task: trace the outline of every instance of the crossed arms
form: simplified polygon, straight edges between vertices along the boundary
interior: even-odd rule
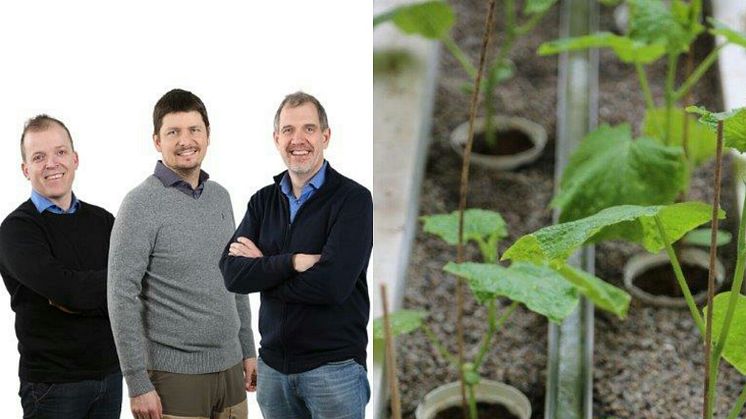
[[[257,195],[253,196],[249,203],[246,214],[229,244],[225,249],[220,264],[226,286],[231,292],[248,293],[262,291],[265,296],[274,297],[289,303],[312,304],[340,304],[349,297],[360,274],[366,266],[372,246],[372,201],[370,192],[365,189],[358,189],[346,196],[339,211],[330,222],[331,227],[320,254],[286,253],[265,256],[257,245],[262,215]]]

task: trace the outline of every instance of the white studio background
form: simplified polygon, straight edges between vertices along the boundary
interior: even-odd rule
[[[2,219],[30,195],[30,185],[20,171],[19,138],[26,118],[45,112],[67,123],[81,160],[73,190],[80,199],[104,207],[115,215],[125,194],[151,173],[159,156],[152,144],[152,108],[159,97],[172,88],[190,89],[206,103],[211,125],[211,141],[203,168],[230,192],[237,224],[241,220],[249,197],[284,168],[271,138],[273,113],[285,94],[301,89],[316,96],[326,108],[333,134],[325,156],[336,169],[372,189],[372,111],[371,2],[293,0],[236,3],[169,1],[140,4],[133,2],[14,2],[0,6],[0,56],[4,65],[0,79],[0,177],[4,181],[0,211]],[[0,292],[0,401],[5,417],[20,417],[17,344],[7,291]],[[121,417],[131,418],[125,386]],[[251,418],[260,417],[253,394],[249,395]],[[258,295],[251,298],[256,334]]]

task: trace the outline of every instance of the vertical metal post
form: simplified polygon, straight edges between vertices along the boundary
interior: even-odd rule
[[[576,311],[560,325],[550,324],[548,334],[548,358],[547,391],[545,407],[545,419],[592,419],[592,389],[594,306],[583,298]],[[585,135],[597,125],[598,52],[594,50],[561,54],[560,59],[558,94],[558,113],[555,182],[557,188],[570,155]],[[579,36],[596,32],[598,26],[598,2],[594,0],[562,0],[561,7],[560,37]],[[571,263],[582,267],[590,272],[594,272],[594,250],[591,246],[571,257]],[[559,215],[556,210],[554,216],[555,223]]]

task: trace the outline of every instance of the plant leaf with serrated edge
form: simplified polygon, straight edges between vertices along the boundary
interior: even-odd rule
[[[593,48],[611,48],[620,60],[626,63],[636,63],[647,64],[655,61],[664,55],[666,51],[666,46],[665,42],[659,42],[652,44],[646,44],[627,37],[621,36],[606,32],[600,32],[595,34],[576,37],[559,39],[541,44],[538,50],[538,55],[549,55],[556,54],[567,51],[572,51],[583,50]]]
[[[546,317],[553,322],[560,322],[573,311],[578,302],[577,290],[555,271],[547,267],[521,262],[512,264],[508,269],[496,264],[487,264],[470,262],[458,264],[450,262],[444,267],[445,271],[467,280],[475,296],[480,303],[502,296],[521,303],[531,310]]]
[[[526,0],[524,9],[524,13],[529,14],[534,14],[543,13],[554,5],[558,0]]]
[[[401,6],[393,9],[378,16],[374,20],[374,27],[387,21],[392,21],[402,32],[412,35],[416,34],[424,37],[428,39],[441,39],[448,34],[455,21],[455,16],[451,6],[443,1],[436,0]]]
[[[719,35],[724,37],[728,42],[736,44],[742,47],[746,47],[746,34],[737,31],[732,29],[726,25],[719,21],[711,17],[706,20],[714,27],[709,31],[714,35]]]
[[[711,228],[704,228],[702,229],[698,229],[690,232],[682,239],[685,244],[693,245],[695,246],[710,247],[711,243]],[[716,246],[721,246],[726,245],[731,242],[732,236],[730,232],[722,230],[718,230],[717,241]]]
[[[669,8],[659,0],[628,0],[630,10],[629,37],[634,40],[649,45],[664,42],[666,46],[666,50],[671,53],[677,53],[687,51],[691,42],[696,38],[696,34],[689,33],[675,17]]]
[[[691,119],[689,126],[687,148],[687,156],[696,167],[715,155],[716,145],[716,135],[706,128],[696,123],[696,118],[686,114],[685,110],[680,108],[674,108],[671,113],[671,133],[670,137],[672,142],[669,146],[676,146],[683,147],[683,121],[684,115]],[[643,122],[643,134],[654,139],[663,145],[665,141],[665,135],[662,131],[666,125],[666,109],[661,107],[650,110],[646,110]]]
[[[746,341],[746,296],[740,294],[737,298],[737,303],[733,318],[723,352],[723,357],[743,375],[746,375]],[[729,298],[732,292],[723,292],[714,297],[713,304],[713,321],[712,325],[713,341],[717,343],[727,310]],[[705,306],[702,311],[706,313],[707,307]]]
[[[561,179],[559,190],[550,205],[561,209],[560,222],[583,218],[611,206],[627,204],[634,205],[651,205],[672,203],[680,191],[684,189],[688,178],[688,170],[682,158],[682,149],[675,147],[666,147],[649,138],[632,139],[630,126],[626,123],[615,127],[605,125],[590,133],[581,143],[572,155]]]
[[[546,227],[521,237],[503,254],[502,260],[527,261],[538,263],[563,262],[581,246],[587,243],[595,243],[605,240],[620,239],[639,244],[652,253],[656,253],[665,247],[656,225],[654,217],[658,216],[671,244],[688,232],[697,227],[710,221],[712,214],[712,207],[702,202],[685,202],[662,206],[641,206],[625,205],[608,208],[588,217],[578,220]],[[719,218],[723,219],[725,215],[724,211],[719,210]]]
[[[726,112],[715,113],[709,111],[703,107],[689,106],[686,111],[692,113],[700,114],[699,122],[708,127],[716,131],[717,129],[718,121],[723,121],[723,133],[724,145],[735,149],[741,152],[746,152],[746,107],[739,108]]]
[[[420,328],[424,319],[429,314],[425,311],[411,310],[399,310],[389,314],[389,319],[391,326],[392,337],[412,332]],[[374,320],[373,325],[373,335],[374,339],[385,339],[383,316],[382,316]]]
[[[626,317],[631,299],[631,296],[625,291],[612,285],[593,275],[565,263],[563,263],[555,268],[565,279],[576,287],[580,293],[593,302],[596,307],[612,313],[622,319]]]
[[[479,244],[486,260],[494,260],[497,256],[497,241],[507,236],[507,228],[504,220],[498,212],[481,209],[467,209],[464,213],[464,242],[472,240]],[[441,214],[419,217],[423,222],[423,230],[427,233],[436,235],[450,245],[458,245],[458,223],[459,215],[457,210],[449,214]],[[492,239],[492,244],[488,241]]]

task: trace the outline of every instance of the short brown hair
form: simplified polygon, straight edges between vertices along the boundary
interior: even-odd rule
[[[321,130],[325,130],[329,128],[327,116],[324,108],[314,96],[297,90],[297,92],[287,95],[277,109],[274,119],[274,131],[279,132],[279,122],[282,109],[287,106],[287,107],[294,108],[310,102],[316,107],[318,115]]]
[[[199,97],[188,91],[180,89],[173,89],[165,94],[159,99],[154,108],[153,115],[154,135],[158,135],[165,115],[171,113],[195,111],[199,112],[209,135],[210,125],[205,105]]]
[[[63,128],[70,142],[71,148],[74,152],[74,144],[70,132],[64,123],[57,119],[45,114],[40,114],[26,121],[20,141],[21,154],[24,162],[26,157],[24,147],[25,135],[30,132],[40,132],[48,130],[51,126],[55,124]]]

